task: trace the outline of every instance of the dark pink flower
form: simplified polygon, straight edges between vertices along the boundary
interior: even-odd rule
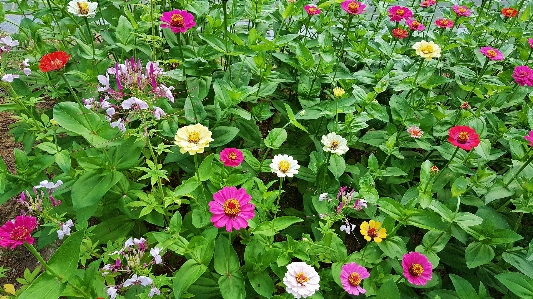
[[[423,0],[420,5],[422,7],[426,8],[432,6],[436,4],[436,0]]]
[[[533,130],[531,130],[528,135],[524,136],[524,138],[528,141],[529,141],[528,145],[531,146],[533,146]]]
[[[441,28],[452,28],[454,24],[455,23],[451,20],[443,18],[439,18],[441,19],[437,19],[435,22],[436,25]]]
[[[411,284],[420,285],[425,285],[428,281],[432,279],[432,265],[429,261],[426,256],[420,253],[416,252],[410,252],[404,255],[402,260],[402,264],[404,275]]]
[[[413,15],[410,9],[406,7],[398,6],[392,6],[388,11],[388,15],[391,21],[398,22],[402,20],[403,19],[407,20],[411,18]]]
[[[11,220],[5,223],[0,229],[0,246],[5,248],[9,247],[12,249],[27,242],[29,244],[33,244],[34,240],[30,233],[37,227],[37,222],[35,217],[27,216],[18,216],[13,220]]]
[[[366,268],[359,265],[354,262],[352,262],[342,266],[340,277],[341,282],[344,289],[347,293],[353,295],[357,296],[360,294],[365,294],[366,290],[360,286],[362,280],[368,278],[370,275]]]
[[[209,210],[213,215],[210,221],[218,228],[226,226],[226,231],[230,232],[234,229],[237,230],[248,227],[248,220],[253,218],[255,214],[254,210],[255,206],[250,202],[252,197],[248,194],[244,188],[237,189],[236,187],[227,187],[227,186],[212,195],[214,200],[208,203],[209,207]]]
[[[514,70],[512,75],[515,80],[515,82],[521,86],[527,85],[528,86],[533,86],[533,70],[531,69],[527,66],[516,66]]]
[[[238,149],[234,148],[226,148],[220,152],[220,159],[224,166],[232,167],[236,167],[240,165],[244,159],[243,153]]]
[[[481,53],[485,56],[491,60],[495,61],[499,61],[504,60],[504,57],[502,53],[497,49],[489,47],[480,47],[482,48],[478,51]]]
[[[360,2],[353,0],[346,0],[341,3],[341,8],[349,14],[353,15],[360,14],[364,12],[365,12],[366,5]]]
[[[426,28],[425,27],[422,23],[419,22],[415,19],[408,19],[407,18],[406,23],[411,30],[415,31],[422,31]]]
[[[408,36],[408,31],[401,28],[396,28],[392,29],[392,34],[395,38],[402,39]]]
[[[463,149],[468,151],[478,146],[480,142],[479,136],[474,129],[468,126],[453,126],[449,131],[449,136],[448,141],[455,146]]]
[[[307,12],[309,16],[317,15],[321,13],[321,11],[322,10],[318,9],[316,5],[305,5],[304,8],[306,12]]]
[[[168,12],[164,12],[160,20],[165,23],[160,25],[161,28],[169,28],[175,33],[185,33],[189,29],[196,25],[194,20],[194,16],[185,10],[173,10]]]
[[[529,38],[528,41],[528,43],[531,49],[533,49],[533,38]]]
[[[468,17],[471,15],[471,11],[465,6],[453,5],[452,8],[456,15],[460,17]]]

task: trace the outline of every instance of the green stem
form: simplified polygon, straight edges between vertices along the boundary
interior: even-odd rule
[[[198,154],[195,154],[194,156],[195,170],[196,168],[195,175],[199,182],[200,181],[199,170]]]
[[[470,98],[472,94],[484,73],[485,72],[488,65],[489,60],[487,57],[486,59],[483,66],[474,83],[474,85],[467,95],[464,101],[467,102]]]
[[[459,147],[456,147],[456,148],[450,159],[448,160],[446,164],[442,169],[437,175],[434,180],[432,180],[430,179],[426,185],[423,193],[425,194],[429,185],[430,185],[430,181],[434,182],[433,183],[437,181],[437,180],[443,172],[453,160],[455,157],[459,149]]]
[[[416,82],[418,77],[423,65],[425,62],[425,60],[422,60],[421,63],[420,63],[415,76],[414,81],[415,86],[416,84]]]
[[[224,21],[224,33],[225,51],[226,59],[225,68],[229,71],[230,81],[232,77],[231,72],[230,61],[230,57],[228,54],[229,49],[228,46],[227,32],[228,28],[227,19],[227,0],[222,0],[223,7]]]
[[[503,187],[504,189],[508,187],[515,179],[533,160],[533,154],[512,177]],[[501,206],[497,209],[498,212],[502,211],[508,204],[510,204],[512,199],[510,199],[507,201]],[[531,152],[530,150],[528,153]]]
[[[277,218],[277,213],[280,209],[279,202],[280,204],[280,199],[282,191],[282,189],[283,177],[280,177],[279,187],[277,200],[276,202],[274,218]]]
[[[94,60],[95,55],[95,51],[94,38],[92,34],[91,33],[90,25],[87,17],[84,17],[88,32],[90,38],[91,37],[90,41],[92,48],[92,54]]]
[[[264,154],[260,163],[259,174],[262,170],[262,167],[265,160],[271,149],[269,148],[268,147]]]
[[[340,47],[338,51],[338,56],[337,61],[334,67],[335,70],[334,75],[332,81],[334,81],[338,70],[338,65],[343,52],[344,52],[344,47],[345,43],[348,38],[348,33],[350,29],[351,24],[354,16],[350,15],[348,21],[347,25],[345,29],[345,33]]]
[[[232,232],[229,232],[228,235],[228,249],[227,266],[227,271],[226,276],[230,276],[229,270],[230,268],[231,250],[232,240],[231,242]]]

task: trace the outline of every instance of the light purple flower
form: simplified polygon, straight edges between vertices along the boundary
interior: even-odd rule
[[[47,181],[49,180],[43,180],[45,181],[41,181],[39,185],[33,187],[37,189],[41,188],[45,188],[51,191],[53,191],[60,187],[63,183],[61,180],[58,180],[55,184],[52,182]]]
[[[153,282],[151,278],[144,276],[137,276],[137,274],[134,274],[131,278],[126,280],[123,285],[123,287],[127,287],[133,285],[139,285],[146,286],[152,284]]]
[[[17,40],[13,40],[11,36],[5,36],[7,37],[0,38],[0,43],[1,43],[8,47],[14,47],[19,45],[19,42]]]
[[[154,112],[153,110],[154,117],[158,120],[163,116],[167,114],[159,107],[155,106],[154,107]]]
[[[116,286],[112,286],[108,288],[106,292],[107,295],[110,296],[110,299],[115,299],[117,295],[117,291],[119,291],[114,287]]]
[[[29,76],[31,73],[31,69],[29,68],[23,68],[23,71],[26,76]]]
[[[122,118],[119,118],[117,121],[110,123],[110,126],[113,128],[117,127],[119,129],[123,132],[127,131],[126,130],[124,120],[123,122]]]
[[[60,224],[60,229],[57,231],[58,237],[61,241],[64,237],[65,236],[69,236],[71,233],[71,227],[74,226],[73,221],[70,219],[64,223]]]
[[[148,108],[148,104],[145,102],[135,97],[132,97],[127,100],[121,103],[122,108],[127,109],[146,109]]]
[[[22,62],[21,65],[25,67],[29,67],[30,66],[29,63],[29,58],[25,58]]]
[[[109,75],[107,74],[105,76],[101,75],[98,75],[97,78],[101,86],[98,86],[98,91],[106,91],[109,89],[110,89],[109,79]]]
[[[109,107],[111,108],[106,109],[106,113],[109,117],[113,116],[116,112],[114,108],[113,107]]]
[[[344,224],[340,226],[340,231],[344,231],[347,233],[345,234],[350,234],[355,230],[357,226],[353,224],[351,224],[347,222],[347,225]]]
[[[13,74],[5,74],[2,78],[1,80],[5,82],[13,82],[14,79],[19,78],[19,75]]]
[[[319,201],[322,201],[328,199],[329,202],[329,197],[328,193],[323,193],[319,195]]]
[[[151,299],[154,295],[160,295],[160,290],[158,288],[154,287],[152,288],[151,289],[148,295]]]
[[[150,250],[150,254],[153,256],[155,263],[156,264],[160,264],[162,263],[162,259],[160,255],[161,248],[155,247]]]

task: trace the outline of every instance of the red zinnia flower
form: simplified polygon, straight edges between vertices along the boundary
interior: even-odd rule
[[[473,128],[466,126],[454,126],[449,131],[449,136],[448,141],[455,146],[469,151],[478,146],[480,142],[478,135]]]
[[[455,23],[451,20],[442,18],[441,19],[437,19],[435,22],[436,25],[441,28],[452,28],[454,24]]]
[[[425,26],[421,23],[414,19],[408,19],[407,18],[406,23],[411,30],[415,31],[423,31],[425,28]]]
[[[66,52],[61,51],[58,51],[47,54],[44,55],[39,62],[39,69],[43,72],[47,72],[62,69],[68,61],[71,56],[66,53]]]
[[[395,38],[402,39],[408,36],[408,31],[401,28],[396,28],[392,29],[392,34]]]
[[[504,8],[501,10],[501,14],[505,17],[508,18],[515,17],[517,16],[518,10],[517,10],[513,8]]]
[[[18,246],[23,245],[25,241],[29,244],[33,244],[34,240],[30,233],[37,227],[37,222],[35,217],[27,216],[17,216],[15,219],[7,222],[0,228],[0,246],[3,247],[13,249]]]

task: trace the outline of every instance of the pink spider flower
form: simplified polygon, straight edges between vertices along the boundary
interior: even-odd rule
[[[33,245],[34,239],[31,235],[31,233],[37,226],[37,222],[35,217],[29,216],[22,216],[18,216],[13,220],[7,221],[0,229],[0,245],[1,247],[13,249],[18,246],[22,245],[26,242]]]
[[[428,281],[432,280],[432,265],[429,261],[426,256],[420,253],[416,252],[410,252],[404,255],[402,260],[402,264],[404,275],[411,284],[420,285],[426,285]]]
[[[478,51],[488,58],[493,61],[499,61],[504,60],[504,57],[502,53],[497,49],[489,47],[480,47],[482,48]]]
[[[253,218],[255,214],[254,210],[255,206],[250,202],[252,198],[246,191],[244,188],[237,189],[236,187],[227,187],[227,186],[212,195],[214,200],[208,203],[209,207],[209,210],[213,215],[210,221],[218,228],[226,226],[226,231],[230,232],[234,229],[237,230],[248,227],[248,220]]]
[[[392,6],[388,11],[388,15],[391,21],[395,22],[399,22],[403,19],[407,20],[411,18],[413,16],[412,12],[409,8],[400,6]]]
[[[163,13],[160,19],[164,23],[159,26],[162,28],[167,28],[171,29],[175,33],[184,33],[188,30],[196,25],[194,20],[194,16],[185,10],[174,10],[167,12],[163,12]]]

